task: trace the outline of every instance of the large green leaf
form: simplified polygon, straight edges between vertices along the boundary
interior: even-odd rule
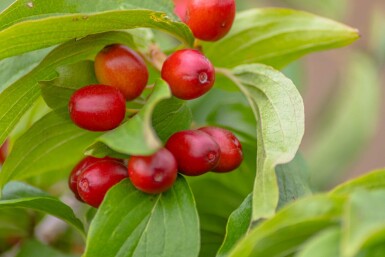
[[[252,190],[255,173],[255,148],[243,144],[244,159],[242,165],[236,170],[229,173],[220,174],[211,172],[207,173],[202,176],[188,178],[189,183],[193,191],[196,200],[201,227],[201,250],[200,257],[214,256],[222,243],[226,232],[226,225],[229,215],[241,204],[244,199]]]
[[[223,243],[220,248],[217,254],[217,257],[225,257],[241,238],[246,235],[250,224],[252,212],[252,198],[250,193],[246,198],[242,204],[230,215],[226,228],[226,236]]]
[[[156,106],[152,114],[152,125],[157,135],[162,142],[166,142],[170,136],[179,131],[185,130],[189,129],[192,121],[192,116],[191,111],[186,102],[175,98],[171,98],[160,101]]]
[[[17,257],[29,257],[33,256],[46,257],[74,257],[74,255],[68,255],[60,252],[55,249],[51,248],[51,247],[40,242],[35,240],[30,240],[22,243],[20,250],[16,256]]]
[[[59,200],[36,188],[30,186],[26,184],[18,182],[11,182],[4,187],[2,197],[0,200],[0,209],[5,208],[27,208],[43,212],[52,215],[61,219],[69,224],[73,226],[77,229],[84,235],[84,231],[82,222],[76,217],[72,209],[68,206],[63,203]]]
[[[150,9],[165,12],[171,17],[175,17],[172,11],[172,2],[167,0],[158,1],[148,0],[131,0],[128,2],[117,0],[111,0],[107,1],[99,0],[84,0],[80,1],[74,0],[55,0],[55,2],[48,2],[45,0],[17,0],[4,11],[0,15],[0,30],[22,21],[37,19],[50,16],[57,16],[65,14],[84,13],[91,13],[115,10],[140,9]]]
[[[320,189],[328,188],[335,181],[342,178],[347,169],[373,137],[380,115],[380,109],[381,95],[380,91],[381,85],[378,78],[378,69],[375,65],[372,60],[363,54],[356,54],[351,56],[350,61],[343,79],[343,86],[335,94],[334,98],[325,100],[325,111],[318,121],[315,126],[319,129],[311,134],[315,135],[310,140],[310,146],[306,153],[313,186]]]
[[[92,133],[79,128],[73,124],[70,120],[62,118],[62,115],[51,112],[37,122],[23,135],[16,141],[14,146],[4,165],[0,174],[0,189],[9,181],[13,179],[23,179],[49,172],[56,172],[66,170],[70,170],[83,155],[85,148],[101,133]],[[67,112],[66,108],[63,112]]]
[[[342,224],[342,257],[355,257],[361,249],[377,244],[377,243],[385,241],[385,208],[384,204],[385,198],[385,190],[365,191],[357,191],[351,194],[344,213],[344,221]]]
[[[304,161],[298,153],[295,158],[289,163],[282,165],[278,165],[275,170],[279,186],[279,193],[280,199],[278,208],[281,208],[285,205],[299,198],[307,195],[311,192],[309,188],[307,179],[308,175],[304,166]],[[244,235],[246,234],[250,227],[252,208],[252,198],[249,194],[242,204],[229,217],[226,228],[226,235],[221,247],[218,252],[218,256],[226,256],[229,252]]]
[[[324,230],[314,236],[302,245],[300,250],[294,257],[324,257],[328,256],[333,257],[340,257],[340,250],[341,232],[340,228],[336,227],[332,227]]]
[[[39,64],[46,54],[52,49],[48,48],[47,49],[43,49],[31,52],[1,60],[0,63],[0,82],[1,80],[0,89],[0,93],[6,88],[13,83],[18,79],[26,74]]]
[[[291,202],[296,200],[301,197],[311,194],[311,190],[309,184],[309,176],[307,168],[305,161],[301,155],[297,154],[295,158],[289,163],[283,165],[279,165],[276,167],[276,171],[279,189],[279,198],[278,209],[282,208],[282,207]]]
[[[342,197],[319,195],[306,198],[293,203],[284,208],[272,218],[264,222],[250,231],[233,249],[228,256],[231,257],[247,257],[285,256],[295,252],[298,247],[309,238],[325,228],[338,224],[338,220],[343,210],[344,204],[346,199]]]
[[[132,38],[129,34],[122,32],[110,32],[97,35],[89,36],[80,40],[73,40],[62,45],[56,48],[35,68],[30,72],[15,82],[0,94],[0,144],[4,141],[21,117],[31,106],[36,100],[40,93],[38,85],[38,81],[54,79],[57,75],[56,68],[62,66],[78,62],[86,59],[96,53],[106,45],[117,43],[132,45]]]
[[[229,77],[239,88],[248,100],[257,122],[257,173],[254,186],[253,195],[253,211],[252,220],[255,221],[261,218],[267,218],[273,216],[279,200],[279,191],[275,172],[274,171],[276,165],[286,163],[293,159],[297,151],[304,133],[304,112],[302,99],[294,84],[287,78],[279,72],[267,66],[255,64],[236,67],[232,71],[221,69],[217,70]]]
[[[364,189],[365,190],[385,189],[385,170],[383,169],[379,170],[373,171],[367,174],[365,174],[358,178],[351,180],[348,181],[340,185],[333,189],[330,193],[333,194],[349,194],[355,191]]]
[[[101,144],[105,145],[109,148],[119,153],[130,155],[149,155],[153,153],[158,149],[162,147],[162,143],[156,134],[152,126],[152,114],[157,104],[163,100],[171,97],[171,92],[166,82],[162,80],[158,80],[151,95],[144,106],[139,113],[117,128],[100,136],[93,145],[91,145],[88,151],[89,155],[94,153],[92,152],[99,149]]]
[[[185,24],[171,20],[165,13],[151,10],[136,9],[134,10],[120,10],[110,11],[92,14],[82,13],[70,14],[58,16],[53,16],[31,21],[24,21],[0,31],[0,59],[42,48],[62,43],[75,38],[81,38],[91,34],[99,33],[116,30],[130,29],[140,27],[152,28],[165,31],[179,39],[187,45],[192,45],[193,39],[191,32]],[[12,37],[12,44],[8,43]]]
[[[214,43],[207,43],[203,45],[205,53],[214,64],[219,67],[234,67],[242,64],[259,63],[263,63],[280,69],[290,62],[308,53],[328,49],[344,46],[350,44],[358,38],[358,31],[334,21],[296,10],[267,8],[269,9],[254,9],[238,13],[236,19],[230,32],[226,37],[219,41]]]
[[[143,193],[134,188],[128,180],[123,181],[109,191],[91,224],[87,240],[87,244],[84,257],[98,257],[113,256],[118,257],[141,256],[176,257],[197,257],[199,250],[199,223],[193,196],[186,181],[180,176],[173,187],[167,192],[156,195],[151,195]]]

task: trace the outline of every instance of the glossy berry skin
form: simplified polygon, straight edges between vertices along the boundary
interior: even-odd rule
[[[122,94],[119,90],[113,87],[104,85],[91,85],[79,89],[72,95],[69,104],[69,111],[72,121],[79,127],[92,131],[107,131],[116,128],[123,120],[125,116],[126,108],[124,96]]]
[[[178,165],[178,171],[183,174],[190,176],[197,176],[205,173],[213,169],[217,166],[220,156],[220,150],[218,144],[206,133],[196,130],[184,130],[186,131],[181,131],[174,134],[170,137],[166,144],[166,148],[174,155]]]
[[[149,75],[146,65],[141,56],[131,49],[124,45],[114,44],[106,47],[97,54],[94,65],[96,77],[101,84],[109,85],[118,88],[123,94],[127,100],[132,100],[140,96],[147,84]]]
[[[163,65],[161,72],[162,77],[169,85],[173,95],[178,98],[186,100],[189,100],[197,98],[201,96],[210,90],[214,84],[215,80],[215,71],[213,66],[209,60],[200,52],[198,50],[188,49],[183,49],[175,52],[167,58]]]
[[[0,165],[2,165],[5,161],[8,154],[8,149],[9,143],[8,138],[0,147]]]
[[[146,193],[157,194],[165,191],[172,187],[177,177],[177,165],[176,161],[174,157],[168,150],[163,148],[154,154],[150,156],[133,156],[129,159],[128,166],[128,174],[131,181],[134,186],[138,189]]]
[[[91,156],[87,156],[78,163],[72,170],[69,177],[68,184],[69,187],[74,194],[77,199],[81,201],[83,201],[79,195],[77,188],[77,184],[79,175],[83,172],[84,169],[93,164],[100,161],[104,161],[107,160],[121,162],[121,160],[117,159],[109,158],[111,157],[98,158]]]
[[[78,178],[77,189],[80,196],[83,201],[88,204],[96,208],[101,204],[107,191],[116,184],[125,178],[127,178],[127,172],[126,168],[122,163],[112,160],[105,160],[94,163],[85,168]]]
[[[213,171],[221,173],[224,172],[228,172],[233,170],[240,166],[243,160],[242,145],[233,133],[225,129],[216,127],[204,127],[199,129],[199,130],[204,132],[210,135],[219,146],[221,154],[218,164],[213,170]]]
[[[216,41],[224,37],[228,33],[232,26],[235,17],[236,7],[235,0],[189,0],[187,7],[187,12],[184,20],[191,30],[196,38],[206,41]]]

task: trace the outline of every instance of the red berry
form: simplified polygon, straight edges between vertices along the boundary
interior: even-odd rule
[[[175,52],[167,58],[163,65],[161,73],[162,77],[169,85],[174,96],[181,99],[188,100],[200,97],[211,89],[215,81],[215,73],[214,68],[210,61],[199,51],[191,49],[183,49]]]
[[[196,38],[206,41],[216,41],[224,37],[228,33],[232,26],[235,17],[236,7],[235,0],[189,0],[187,7],[187,11],[185,19],[185,22],[189,27],[193,33]]]
[[[6,140],[0,147],[0,164],[3,164],[5,161],[8,154],[8,151],[9,141],[7,138]]]
[[[77,188],[77,183],[79,175],[82,173],[84,169],[93,164],[100,161],[110,160],[115,161],[121,162],[121,160],[117,159],[109,158],[111,157],[98,158],[91,156],[87,156],[78,163],[72,170],[69,177],[68,183],[69,187],[74,194],[77,199],[81,201],[82,201],[81,197],[79,195]]]
[[[233,133],[225,129],[216,127],[204,127],[199,129],[199,130],[204,132],[210,135],[219,146],[221,154],[218,165],[216,167],[213,171],[218,172],[228,172],[233,170],[237,168],[241,163],[243,159],[242,145]]]
[[[185,16],[186,16],[188,0],[174,0],[174,13],[183,21],[185,20]]]
[[[201,131],[189,130],[181,131],[174,134],[170,137],[166,144],[166,148],[173,154],[177,162],[179,172],[186,175],[195,176],[205,173],[215,168],[218,163],[220,156],[220,150],[218,145],[208,134]]]
[[[105,195],[109,189],[122,180],[127,177],[127,173],[126,168],[122,163],[112,160],[105,160],[94,163],[85,168],[78,178],[77,189],[80,196],[86,203],[96,208],[98,208],[103,200]]]
[[[115,44],[106,47],[98,53],[95,59],[95,71],[98,81],[102,84],[113,86],[119,89],[123,94],[127,100],[132,100],[140,96],[147,84],[149,75],[146,65],[141,56],[127,46]]]
[[[128,166],[128,171],[129,177],[133,185],[138,189],[146,193],[155,194],[163,192],[171,188],[175,181],[177,176],[177,164],[175,159],[173,155],[166,149],[162,149],[150,156],[133,156],[129,159]]]
[[[120,91],[114,87],[103,85],[91,85],[79,89],[72,95],[69,104],[69,111],[71,119],[77,126],[92,131],[107,131],[116,128],[123,120],[125,116],[126,106],[124,97]]]

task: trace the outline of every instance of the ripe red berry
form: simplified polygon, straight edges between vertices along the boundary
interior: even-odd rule
[[[152,155],[148,156],[133,156],[129,159],[128,166],[128,171],[129,177],[133,185],[138,189],[142,191],[147,193],[154,194],[160,193],[165,191],[172,187],[176,179],[178,170],[176,161],[173,155],[166,149],[162,149]]]
[[[98,208],[103,200],[105,195],[109,189],[122,180],[127,177],[127,172],[126,168],[122,163],[112,160],[105,160],[94,163],[89,166],[85,168],[78,178],[77,189],[80,196],[86,203],[96,208]]]
[[[8,154],[8,150],[9,142],[7,138],[6,140],[0,147],[0,164],[2,165],[5,161]]]
[[[197,98],[201,96],[211,89],[215,81],[215,73],[214,68],[210,61],[199,51],[191,49],[183,49],[175,52],[167,58],[163,65],[161,73],[162,77],[169,85],[173,95],[178,98],[186,100]]]
[[[98,53],[95,59],[95,71],[98,81],[102,84],[109,85],[118,88],[123,94],[127,100],[132,100],[141,95],[148,81],[149,74],[146,65],[141,56],[131,49],[124,45],[115,44],[106,47]]]
[[[206,41],[216,41],[224,37],[228,33],[232,26],[235,17],[236,7],[235,0],[189,0],[187,7],[187,11],[185,19],[185,22],[189,27],[193,33],[196,38]]]
[[[215,168],[218,163],[220,156],[220,150],[218,145],[208,134],[201,131],[191,130],[184,130],[186,131],[181,131],[174,134],[170,137],[166,144],[166,148],[173,154],[177,162],[179,172],[186,175],[195,176],[203,174]]]
[[[104,85],[91,85],[79,89],[72,95],[69,104],[69,111],[72,121],[78,126],[85,129],[93,131],[107,131],[116,128],[123,120],[125,116],[126,108],[124,96],[122,94],[119,90],[113,87]]]
[[[233,170],[237,168],[242,162],[243,158],[242,145],[233,133],[225,129],[216,127],[205,127],[198,129],[210,135],[219,146],[221,154],[218,164],[212,171],[219,172],[228,172]]]
[[[79,195],[77,188],[77,184],[79,175],[83,172],[84,169],[93,164],[100,161],[110,160],[115,161],[121,162],[121,160],[117,159],[109,158],[111,157],[98,158],[91,156],[87,156],[78,163],[72,170],[69,177],[68,183],[69,187],[74,194],[77,199],[81,201],[83,201]]]

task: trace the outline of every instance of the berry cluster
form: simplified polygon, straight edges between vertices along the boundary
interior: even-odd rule
[[[178,132],[171,136],[167,142],[165,147],[150,156],[130,156],[127,168],[122,160],[107,157],[103,158],[87,157],[78,163],[72,171],[69,180],[69,186],[75,195],[77,199],[97,208],[100,204],[108,190],[123,179],[128,177],[136,188],[146,193],[155,194],[163,192],[171,188],[177,177],[178,172],[185,175],[192,176],[198,176],[210,171],[222,173],[231,171],[237,168],[243,160],[242,147],[238,139],[230,131],[216,127],[204,127],[197,130],[187,130]]]
[[[131,156],[126,167],[123,161],[108,157],[102,158],[86,157],[73,169],[69,179],[69,186],[77,198],[95,207],[99,206],[108,190],[114,185],[123,179],[128,177],[136,188],[144,192],[154,194],[164,192],[172,186],[176,179],[178,172],[190,176],[196,176],[211,171],[222,173],[234,170],[241,164],[243,158],[241,145],[239,141],[230,131],[215,127],[206,127],[196,130],[180,131],[171,136],[163,148],[151,156]],[[96,56],[94,65],[96,76],[100,84],[96,85],[89,85],[79,89],[71,96],[68,106],[70,117],[77,126],[92,131],[107,131],[118,127],[126,117],[126,101],[132,101],[141,95],[146,87],[149,77],[149,73],[143,58],[136,52],[124,45],[115,44],[105,47]],[[167,82],[174,97],[186,100],[195,99],[205,94],[213,87],[215,80],[215,70],[213,66],[203,53],[195,49],[183,49],[175,52],[164,60],[161,70],[161,77]],[[216,41],[225,36],[231,28],[235,15],[235,0],[175,0],[175,11],[182,21],[188,25],[196,38],[207,41]]]

